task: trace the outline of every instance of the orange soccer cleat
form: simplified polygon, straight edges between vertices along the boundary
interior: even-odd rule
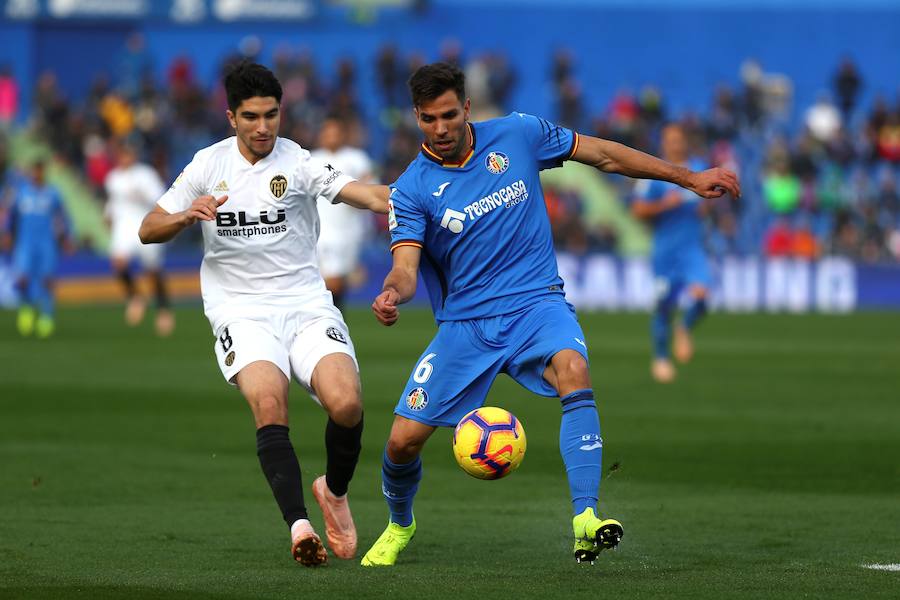
[[[346,495],[340,497],[336,496],[328,489],[325,476],[319,476],[312,484],[313,493],[322,510],[326,528],[326,533],[330,548],[337,557],[344,559],[350,559],[354,557],[357,547],[357,533],[349,507],[348,500]]]

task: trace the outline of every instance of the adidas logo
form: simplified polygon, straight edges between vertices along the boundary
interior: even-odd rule
[[[221,180],[213,189],[214,192],[227,192],[229,188],[225,180]]]

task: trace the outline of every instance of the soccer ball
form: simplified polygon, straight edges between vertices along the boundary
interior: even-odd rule
[[[514,415],[503,409],[495,407],[482,407],[466,414],[455,428],[452,442],[453,452],[459,466],[468,474],[479,479],[498,479],[504,477],[516,469],[522,462],[526,448],[526,437],[521,423]]]

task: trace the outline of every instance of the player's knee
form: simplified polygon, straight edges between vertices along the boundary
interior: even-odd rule
[[[288,425],[287,409],[286,403],[278,395],[272,394],[261,394],[250,402],[252,406],[257,428],[272,424],[283,425]]]
[[[696,286],[690,290],[690,295],[694,300],[699,301],[705,301],[708,295],[708,291],[705,287],[701,286]]]
[[[587,361],[579,354],[574,354],[564,358],[557,367],[557,373],[559,382],[583,387],[589,387],[590,376]]]
[[[359,423],[362,415],[362,406],[357,397],[351,398],[345,398],[329,406],[328,414],[332,421],[343,427],[353,427]]]
[[[345,381],[334,381],[319,394],[322,403],[332,420],[342,427],[353,427],[359,422],[362,412],[359,383],[357,379],[349,379]]]
[[[411,462],[418,456],[421,451],[423,444],[415,440],[392,435],[389,439],[386,446],[386,452],[389,459],[394,463],[403,464]]]

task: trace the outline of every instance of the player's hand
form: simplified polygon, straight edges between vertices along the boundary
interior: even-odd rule
[[[387,289],[377,296],[372,305],[372,309],[378,321],[385,326],[391,326],[399,319],[399,311],[397,305],[399,299],[399,295],[395,289]]]
[[[699,172],[692,173],[690,182],[686,187],[701,197],[708,199],[716,198],[720,197],[726,193],[730,193],[734,198],[740,197],[741,193],[739,181],[735,173],[727,169],[718,167]]]
[[[65,254],[69,256],[73,255],[77,251],[77,247],[76,243],[72,239],[68,237],[64,237],[61,242],[62,248]]]
[[[662,203],[666,210],[674,209],[682,204],[684,197],[684,192],[679,188],[674,188],[663,196]]]
[[[215,219],[218,208],[228,199],[227,195],[217,198],[211,195],[203,195],[194,200],[192,204],[185,213],[185,224],[189,226],[195,224],[198,220],[211,221]]]

